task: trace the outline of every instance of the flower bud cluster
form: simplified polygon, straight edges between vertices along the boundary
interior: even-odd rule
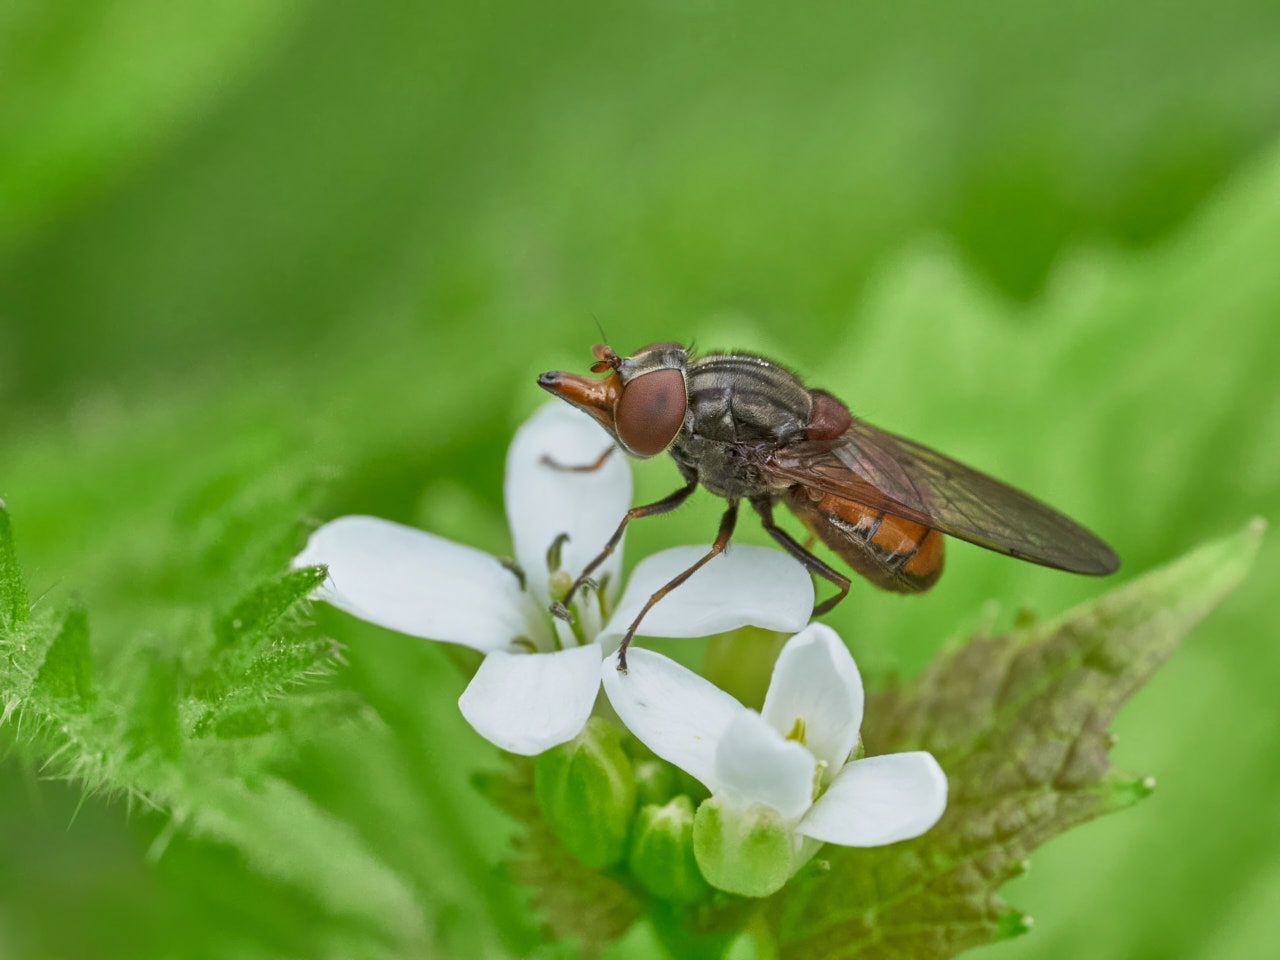
[[[535,795],[541,814],[561,842],[584,865],[600,870],[625,870],[634,882],[656,899],[688,904],[706,900],[715,889],[745,896],[765,896],[781,887],[798,866],[793,839],[776,811],[759,804],[743,812],[705,794],[700,805],[687,792],[677,769],[653,756],[634,740],[624,739],[615,726],[599,718],[592,718],[580,735],[536,758]]]
[[[749,709],[704,678],[651,650],[633,649],[631,671],[621,675],[608,658],[602,666],[603,685],[611,705],[631,736],[596,716],[576,738],[543,754],[536,762],[536,795],[543,817],[568,850],[589,867],[628,872],[633,882],[656,898],[676,902],[695,902],[714,890],[745,897],[765,897],[777,891],[826,843],[874,847],[918,836],[933,826],[946,807],[946,779],[933,757],[921,752],[865,757],[859,733],[864,701],[861,679],[846,647],[832,629],[815,623],[790,639],[778,656],[761,711]]]

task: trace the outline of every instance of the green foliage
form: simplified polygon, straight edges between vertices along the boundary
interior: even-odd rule
[[[577,738],[541,754],[535,762],[535,792],[539,808],[548,825],[569,851],[586,866],[598,869],[617,863],[625,855],[630,828],[636,805],[636,789],[633,765],[621,748],[621,734],[615,726],[599,718],[592,718]]]
[[[827,848],[830,872],[801,882],[778,897],[772,915],[782,957],[791,960],[842,958],[948,958],[967,948],[1009,936],[1028,926],[1026,920],[999,901],[996,890],[1023,870],[1025,858],[1047,840],[1076,825],[1129,805],[1150,792],[1150,783],[1114,772],[1107,757],[1112,744],[1108,728],[1118,708],[1149,679],[1184,637],[1247,574],[1256,559],[1264,524],[1256,520],[1239,534],[1207,545],[1178,561],[1045,624],[1019,628],[999,636],[976,635],[959,648],[941,653],[913,684],[871,698],[862,730],[871,755],[920,748],[933,753],[949,776],[948,808],[941,821],[922,838],[865,851]]]
[[[0,500],[0,629],[12,629],[25,620],[28,614],[28,602],[26,592],[16,554],[11,521],[4,503]]]
[[[130,722],[125,732],[130,757],[137,757],[157,747],[166,759],[174,760],[183,746],[178,717],[178,679],[176,666],[159,653],[146,652],[144,656],[145,663],[140,686],[134,697],[130,712]]]
[[[46,596],[25,622],[10,618],[0,625],[0,686],[18,755],[40,760],[45,773],[77,781],[85,790],[124,794],[173,816],[172,826],[155,839],[162,852],[178,829],[236,843],[256,858],[264,872],[323,890],[322,878],[340,862],[345,870],[364,875],[377,891],[371,902],[354,904],[357,915],[377,928],[390,924],[419,943],[427,936],[419,923],[404,924],[413,914],[412,897],[377,861],[372,862],[350,835],[295,789],[267,772],[319,729],[338,729],[359,719],[348,693],[319,689],[316,682],[328,676],[338,648],[304,615],[309,591],[323,578],[323,570],[305,569],[266,579],[229,607],[227,614],[188,618],[168,637],[153,636],[103,657],[105,681],[95,684],[89,613],[81,602]],[[241,548],[278,540],[281,529],[269,526],[255,530]],[[6,514],[3,527],[6,570],[17,570]],[[10,598],[22,589],[6,580]],[[350,897],[338,899],[349,912]]]
[[[256,588],[236,604],[230,613],[216,621],[214,631],[218,642],[226,646],[244,644],[260,637],[325,580],[328,572],[323,566],[293,570]]]
[[[95,697],[92,681],[92,665],[89,644],[89,629],[87,611],[74,605],[68,612],[61,629],[48,649],[36,679],[36,686],[43,689],[50,697],[66,701],[70,710],[83,710],[92,704]]]

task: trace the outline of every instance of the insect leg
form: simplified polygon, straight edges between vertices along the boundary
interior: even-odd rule
[[[751,504],[760,516],[764,528],[784,549],[813,573],[838,586],[839,592],[833,597],[816,606],[813,611],[814,616],[822,615],[829,611],[847,595],[851,583],[851,579],[828,565],[793,538],[788,532],[776,525],[773,517],[772,500],[766,496],[751,499]]]
[[[668,593],[682,584],[699,569],[713,558],[723,552],[731,537],[735,527],[738,509],[738,501],[733,500],[722,517],[717,537],[707,553],[687,569],[675,577],[651,596],[629,627],[621,642],[618,652],[618,672],[626,673],[626,651],[637,629],[647,612]]]
[[[610,445],[593,463],[582,465],[567,465],[559,463],[548,455],[544,455],[541,459],[542,463],[550,468],[565,472],[593,472],[601,468],[610,456],[618,447]]]
[[[683,487],[658,501],[645,505],[634,507],[627,511],[618,527],[603,549],[584,569],[580,575],[574,582],[560,603],[567,607],[574,595],[592,573],[613,551],[621,540],[627,524],[634,519],[664,514],[681,505],[697,488],[697,479],[690,481]]]

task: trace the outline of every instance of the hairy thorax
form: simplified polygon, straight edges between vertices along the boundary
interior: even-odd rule
[[[669,450],[686,477],[695,478],[712,493],[731,498],[746,498],[776,492],[763,481],[750,453],[761,445],[775,447],[803,437],[813,407],[810,393],[790,371],[770,361],[749,355],[715,355],[697,358],[690,366],[688,376],[689,407],[684,426]]]

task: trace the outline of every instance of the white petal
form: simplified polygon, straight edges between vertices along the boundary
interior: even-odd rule
[[[698,637],[724,632],[747,624],[784,632],[798,631],[809,620],[815,594],[810,576],[800,564],[780,551],[751,545],[731,545],[725,553],[711,560],[692,577],[657,603],[641,622],[637,635],[651,637]],[[641,560],[631,575],[620,603],[599,636],[606,649],[617,643],[653,593],[705,555],[707,547],[685,546],[665,550]]]
[[[797,742],[787,740],[753,711],[745,710],[735,717],[717,746],[714,793],[743,805],[763,803],[779,811],[785,821],[791,822],[799,818],[812,803],[815,761],[813,755]]]
[[[559,400],[540,408],[517,432],[508,451],[504,489],[505,505],[516,557],[523,567],[535,597],[547,597],[546,551],[560,533],[570,534],[562,549],[562,568],[575,576],[599,553],[632,504],[632,479],[626,455],[616,450],[598,470],[587,472],[560,471],[542,461],[545,456],[564,466],[592,464],[614,441],[590,416]],[[620,579],[621,547],[595,572],[598,579],[607,574],[615,588]]]
[[[606,657],[601,667],[605,691],[614,709],[628,729],[657,755],[684,770],[714,791],[717,744],[736,716],[750,712],[732,697],[703,678],[666,657],[648,650],[633,648],[628,653],[628,674],[617,672],[615,657]]]
[[[797,831],[818,840],[847,846],[864,847],[888,844],[918,836],[933,826],[945,810],[947,795],[947,778],[931,754],[919,751],[864,758],[848,764],[800,823]]]
[[[345,516],[317,528],[293,563],[295,567],[326,564],[330,574],[315,596],[372,623],[418,637],[457,643],[482,650],[503,649],[521,634],[537,642],[544,627],[530,615],[533,608],[515,576],[490,555],[415,528],[368,516]]]
[[[798,717],[804,720],[805,744],[816,759],[827,762],[830,780],[843,766],[856,743],[863,713],[863,686],[853,658],[837,633],[826,625],[814,623],[786,642],[775,664],[762,712],[763,717],[783,735],[790,733]]]
[[[459,707],[464,717],[482,736],[503,749],[522,755],[535,755],[575,737],[586,724],[599,690],[601,652],[597,645],[590,644],[550,653],[511,653],[500,651],[488,655],[459,700]]]

